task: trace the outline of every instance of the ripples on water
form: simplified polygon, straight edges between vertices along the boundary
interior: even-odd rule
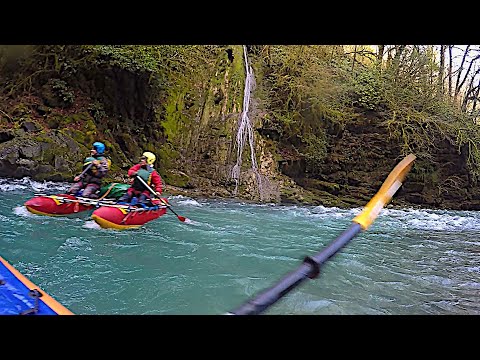
[[[180,196],[169,197],[177,213],[192,220],[191,224],[182,223],[170,213],[137,230],[119,231],[102,229],[90,219],[90,212],[64,217],[43,217],[30,213],[21,205],[36,192],[64,192],[66,184],[33,182],[27,179],[10,182],[0,178],[0,254],[31,280],[76,314],[225,314],[272,285],[288,272],[297,268],[306,255],[312,255],[322,250],[351,224],[353,218],[361,209],[344,210],[336,208],[245,204],[241,202],[196,200]],[[383,210],[369,230],[358,235],[337,254],[323,265],[319,277],[305,282],[267,310],[264,314],[480,314],[480,218],[477,212],[403,209],[397,210],[389,208]]]

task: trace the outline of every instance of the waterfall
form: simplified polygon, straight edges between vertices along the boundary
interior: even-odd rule
[[[247,56],[246,47],[244,44],[243,48],[246,72],[245,86],[244,90],[243,109],[239,123],[236,139],[237,155],[237,161],[232,170],[231,176],[235,181],[236,185],[235,186],[234,195],[237,195],[240,178],[243,151],[247,138],[249,143],[251,159],[252,169],[255,175],[260,196],[262,195],[261,186],[261,177],[258,171],[254,146],[254,135],[252,125],[248,115],[250,100],[250,95],[256,85],[251,66],[249,66]]]

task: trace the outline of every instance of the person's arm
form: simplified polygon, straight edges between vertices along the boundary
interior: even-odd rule
[[[77,182],[83,179],[87,174],[92,175],[92,164],[93,160],[90,158],[85,158],[83,162],[82,171],[82,173],[81,174],[74,177],[74,181]]]
[[[154,186],[154,189],[158,196],[160,196],[162,192],[162,180],[160,176],[157,171],[153,171],[155,172],[152,172],[152,182]]]
[[[130,177],[134,177],[137,173],[141,166],[140,164],[137,164],[133,166],[128,170],[128,176]]]

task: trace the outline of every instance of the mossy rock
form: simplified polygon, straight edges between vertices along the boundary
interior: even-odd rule
[[[61,131],[62,134],[69,136],[76,142],[81,145],[86,146],[85,144],[87,143],[87,139],[84,132],[75,129],[71,129],[68,131]]]
[[[318,189],[326,191],[333,194],[338,194],[340,190],[340,185],[336,183],[332,182],[330,182],[314,179],[304,179],[305,187]]]
[[[366,201],[361,199],[349,197],[340,197],[340,200],[345,203],[349,204],[352,206],[361,207],[366,205]]]
[[[19,103],[12,108],[10,112],[15,117],[23,117],[32,113],[32,111],[29,107],[29,106],[23,103]]]
[[[177,187],[185,188],[189,184],[190,178],[189,176],[182,172],[178,171],[174,171],[166,170],[164,176],[164,181],[168,184]]]
[[[47,117],[46,122],[49,128],[52,129],[57,129],[61,126],[59,125],[63,125],[63,116],[56,114],[55,115],[49,116]]]
[[[157,161],[162,167],[163,168],[168,169],[172,167],[175,161],[179,156],[179,153],[175,150],[168,144],[164,144],[164,145],[156,149]],[[162,172],[165,171],[163,175],[167,176],[166,170],[162,170]],[[159,166],[158,164],[157,167]]]

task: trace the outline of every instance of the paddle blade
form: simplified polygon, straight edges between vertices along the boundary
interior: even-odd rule
[[[409,154],[393,169],[382,185],[380,189],[367,204],[362,212],[353,219],[353,221],[361,225],[362,229],[365,230],[369,227],[376,218],[383,207],[389,202],[400,187],[404,179],[411,168],[416,157],[415,155]]]
[[[186,218],[182,216],[177,216],[179,220],[186,223],[187,224],[193,224],[193,221],[188,218]]]

